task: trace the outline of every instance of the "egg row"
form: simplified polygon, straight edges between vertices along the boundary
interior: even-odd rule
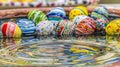
[[[67,20],[67,16],[63,8],[61,7],[54,8],[54,9],[47,13],[47,15],[45,15],[42,11],[36,10],[30,11],[28,14],[28,19],[18,19],[16,24],[12,22],[4,22],[6,23],[2,24],[1,29],[3,36],[8,37],[17,37],[21,36],[21,32],[24,35],[32,35],[36,33],[36,34],[41,35],[47,35],[51,34],[64,35],[68,34],[71,35],[75,34],[80,35],[84,35],[93,34],[94,32],[101,33],[105,33],[106,30],[106,33],[111,35],[116,34],[120,34],[120,25],[120,21],[119,19],[111,22],[109,24],[109,14],[106,8],[104,7],[97,7],[90,15],[91,17],[88,16],[88,12],[86,8],[83,6],[78,6],[71,10],[69,14],[69,20]]]

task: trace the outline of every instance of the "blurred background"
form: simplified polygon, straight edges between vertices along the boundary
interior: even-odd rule
[[[106,4],[105,3],[111,4],[110,3],[114,4],[112,3],[116,4],[119,4],[120,2],[120,0],[100,0],[100,3],[104,4],[102,3]]]
[[[119,5],[120,1],[120,0],[0,0],[0,9],[6,9],[15,8],[19,8],[23,7],[21,8],[26,7],[49,7],[53,6],[51,7],[56,6],[70,6],[83,5],[87,6],[90,5],[94,5],[103,4],[109,6],[110,5],[111,7],[111,4],[114,4],[114,8],[115,7],[117,3],[117,7]]]

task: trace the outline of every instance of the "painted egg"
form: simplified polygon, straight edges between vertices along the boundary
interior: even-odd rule
[[[4,37],[21,37],[21,30],[18,25],[13,22],[4,22],[1,26],[1,30]]]
[[[107,34],[112,35],[117,35],[115,34],[119,35],[120,33],[120,19],[117,19],[112,21],[106,26],[105,30]]]
[[[53,30],[53,34],[56,35],[57,34],[56,30],[57,32],[57,28],[60,22],[61,21],[53,21],[55,20],[49,22],[53,23],[54,29]]]
[[[75,16],[84,15],[88,15],[88,11],[87,11],[86,7],[82,6],[77,6],[79,7],[76,7],[70,11],[69,15],[69,19],[72,20],[73,20],[73,18],[77,17]]]
[[[72,20],[72,24],[73,22],[76,26],[79,22],[80,21],[81,21],[87,18],[90,18],[88,16],[80,15],[82,16],[77,16]]]
[[[36,27],[36,31],[38,35],[48,35],[52,34],[54,27],[53,23],[49,21],[42,21],[42,22],[37,24]]]
[[[47,16],[41,11],[37,10],[32,10],[34,11],[30,11],[28,14],[28,19],[29,19],[35,22],[35,24],[38,24],[39,22],[47,20]]]
[[[106,22],[104,19],[98,19],[94,22],[96,23],[96,28],[95,33],[98,34],[105,34],[105,27],[107,23]]]
[[[19,19],[18,18],[17,23],[21,30],[23,35],[33,35],[35,33],[36,27],[34,23],[35,22],[30,21],[32,20],[26,19]]]
[[[109,16],[108,10],[104,7],[99,7],[95,8],[91,14],[91,16],[94,20],[99,19],[103,19],[107,22],[109,22],[108,18],[109,20],[108,14]]]
[[[66,14],[63,8],[62,7],[58,7],[53,9],[47,14],[48,20],[52,21],[50,20],[55,21],[60,21],[66,19]]]
[[[57,34],[60,35],[72,35],[74,32],[74,28],[75,26],[71,21],[67,20],[61,20],[57,28]]]
[[[85,16],[84,17],[82,16],[82,18],[79,18],[79,16],[76,17],[76,16],[74,20],[75,22],[72,23],[76,23],[76,27],[75,27],[75,34],[77,34],[77,35],[87,35],[87,34],[92,34],[94,32],[95,29],[95,21],[93,19],[87,16],[85,17]],[[76,19],[76,20],[75,20]],[[77,22],[76,22],[77,21]]]

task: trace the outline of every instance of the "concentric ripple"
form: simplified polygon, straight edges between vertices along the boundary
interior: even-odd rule
[[[88,42],[84,41],[76,40],[41,40],[43,41],[39,41],[32,43],[27,43],[19,45],[12,45],[7,47],[0,50],[0,65],[7,66],[39,66],[43,65],[44,66],[49,66],[66,65],[73,65],[77,66],[86,65],[97,65],[111,63],[120,61],[120,60],[119,56],[117,52],[113,52],[113,49],[106,46],[101,45],[101,43]]]

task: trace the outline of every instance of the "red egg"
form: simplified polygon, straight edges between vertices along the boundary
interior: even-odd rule
[[[1,26],[1,30],[4,37],[21,37],[21,30],[18,26],[18,25],[13,22],[4,22]]]

